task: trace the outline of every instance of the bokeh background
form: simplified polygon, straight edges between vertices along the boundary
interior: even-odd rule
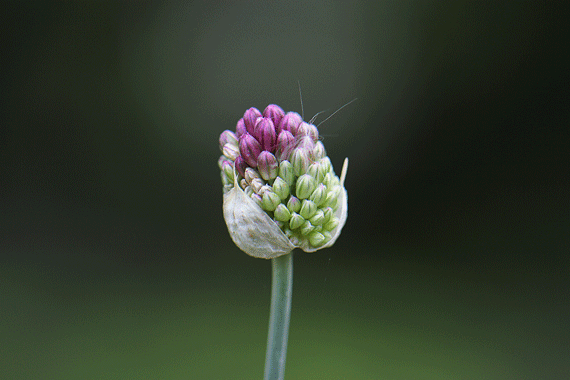
[[[302,89],[305,118],[326,110],[320,120],[353,98],[359,98],[320,127],[326,149],[338,173],[345,156],[351,158],[346,184],[349,195],[349,219],[336,245],[313,255],[295,252],[294,296],[286,377],[290,379],[561,379],[570,377],[570,272],[569,79],[568,18],[555,2],[383,1],[264,1],[81,2],[14,2],[3,6],[1,23],[0,242],[0,379],[257,379],[262,377],[269,305],[270,263],[241,253],[230,240],[222,216],[222,191],[217,164],[219,133],[232,128],[247,108],[277,103],[287,110],[301,111],[298,82]]]

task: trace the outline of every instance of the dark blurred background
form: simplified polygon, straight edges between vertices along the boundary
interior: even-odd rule
[[[358,98],[319,128],[337,174],[345,157],[351,158],[346,184],[349,195],[349,219],[335,246],[311,255],[295,252],[295,284],[287,372],[287,379],[557,379],[570,378],[570,268],[569,83],[568,14],[554,3],[445,1],[285,2],[13,2],[3,7],[1,24],[0,241],[0,379],[253,379],[262,378],[269,306],[270,262],[242,254],[230,241],[222,215],[222,191],[217,164],[219,133],[232,128],[247,108],[277,103],[286,110],[301,111],[297,82],[301,83],[305,118],[327,109],[320,120],[353,98]]]

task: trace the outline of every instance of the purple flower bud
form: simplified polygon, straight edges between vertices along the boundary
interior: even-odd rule
[[[282,108],[277,105],[273,104],[271,104],[267,106],[263,112],[263,117],[271,119],[275,127],[277,135],[281,131],[280,124],[280,123],[282,119],[285,115],[285,113]]]
[[[261,118],[258,122],[255,128],[255,132],[254,136],[259,142],[263,150],[271,152],[275,150],[276,137],[276,133],[273,122],[268,118]]]
[[[223,147],[227,144],[229,143],[233,145],[237,146],[238,142],[236,135],[231,131],[230,130],[226,130],[221,133],[221,134],[219,138],[220,147],[223,152]]]
[[[308,156],[312,156],[312,154],[314,147],[314,143],[311,137],[307,136],[297,136],[298,142],[297,140],[296,148],[298,148],[302,149],[306,151]]]
[[[291,132],[294,137],[297,133],[297,130],[300,123],[303,121],[301,116],[298,113],[294,112],[288,112],[281,120],[281,121],[278,128],[280,131],[287,130]]]
[[[301,122],[297,129],[297,136],[311,136],[311,131],[310,124],[307,123],[303,121],[304,122]]]
[[[319,137],[319,135],[317,127],[313,124],[309,124],[309,136],[312,137],[313,141],[316,142],[318,141]]]
[[[254,135],[254,130],[257,118],[262,116],[261,112],[256,108],[255,107],[251,107],[245,112],[243,117],[246,129],[249,134]]]
[[[276,178],[278,174],[278,168],[279,166],[276,157],[268,151],[262,151],[259,156],[257,160],[258,164],[257,168],[259,173],[264,180],[268,181]]]
[[[315,125],[306,123],[307,122],[302,122],[299,126],[297,130],[297,136],[307,136],[311,137],[314,142],[318,141],[319,133],[318,135],[318,130]]]
[[[295,138],[291,132],[287,130],[283,130],[278,136],[276,146],[276,156],[279,161],[288,160],[289,157],[292,151],[295,147]]]
[[[244,119],[242,118],[238,120],[236,127],[236,134],[239,139],[243,134],[247,132],[247,130],[245,126]]]
[[[253,168],[257,167],[257,158],[262,151],[261,146],[257,140],[249,133],[245,133],[240,139],[239,145],[241,156],[246,163]]]
[[[245,169],[247,168],[247,164],[243,159],[241,155],[237,157],[234,164],[236,169],[241,176],[244,177],[245,177]]]

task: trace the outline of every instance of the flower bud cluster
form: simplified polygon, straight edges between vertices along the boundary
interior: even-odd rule
[[[341,198],[345,196],[344,188],[335,174],[315,126],[304,121],[298,113],[292,112],[285,113],[279,106],[271,104],[262,112],[253,107],[247,110],[237,123],[235,132],[227,130],[220,135],[220,148],[223,154],[218,161],[225,192],[231,191],[236,183],[279,227],[293,245],[317,248],[330,241],[332,232],[339,224],[338,210]]]

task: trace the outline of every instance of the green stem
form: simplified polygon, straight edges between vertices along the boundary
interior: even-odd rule
[[[284,376],[288,338],[288,334],[291,308],[293,273],[293,253],[291,253],[272,259],[272,284],[269,326],[264,379],[267,380],[282,380]]]

